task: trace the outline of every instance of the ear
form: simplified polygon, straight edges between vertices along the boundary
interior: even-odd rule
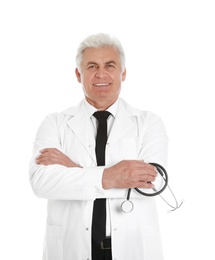
[[[77,67],[75,71],[75,72],[78,82],[81,83],[81,74],[78,69]]]
[[[124,70],[122,74],[122,80],[123,82],[126,78],[126,68],[124,68]]]

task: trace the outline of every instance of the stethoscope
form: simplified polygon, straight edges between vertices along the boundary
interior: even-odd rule
[[[163,186],[158,190],[156,188],[152,188],[153,192],[151,193],[144,192],[138,188],[134,188],[136,191],[142,195],[149,197],[151,197],[159,195],[167,205],[171,208],[168,212],[170,212],[180,208],[184,201],[182,200],[183,201],[179,204],[174,194],[168,184],[168,176],[167,172],[164,167],[163,168],[160,164],[154,163],[148,163],[156,167],[157,171],[161,176],[164,182]],[[131,212],[134,208],[134,204],[133,203],[130,199],[131,188],[129,188],[128,191],[126,200],[121,204],[121,208],[123,212],[127,213]],[[161,193],[167,188],[167,186],[174,199],[175,203],[175,205],[174,206],[167,202],[161,195]]]

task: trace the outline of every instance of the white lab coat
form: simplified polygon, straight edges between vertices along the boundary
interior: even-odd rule
[[[90,130],[90,120],[87,115],[83,100],[78,106],[72,107],[61,113],[52,114],[46,117],[39,128],[34,145],[33,157],[30,166],[30,181],[35,194],[40,197],[48,199],[48,211],[43,260],[91,260],[91,228],[93,201],[97,198],[106,198],[110,212],[113,260],[163,260],[155,198],[144,197],[133,190],[130,195],[134,205],[134,210],[130,213],[121,212],[121,203],[126,199],[127,189],[117,189],[103,190],[101,181],[104,167],[96,167],[95,144],[95,139]],[[122,160],[142,159],[147,162],[157,162],[165,167],[167,154],[167,138],[164,126],[160,118],[152,113],[131,108],[124,100],[119,99],[117,114],[107,142],[106,155],[106,168]],[[84,168],[69,168],[59,165],[42,166],[35,163],[35,159],[41,149],[54,147],[65,153],[75,162]]]

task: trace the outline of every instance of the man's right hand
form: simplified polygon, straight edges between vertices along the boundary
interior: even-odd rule
[[[104,170],[103,175],[102,184],[104,189],[119,188],[152,188],[154,187],[152,183],[151,182],[155,181],[156,175],[157,177],[157,172],[156,167],[153,166],[141,160],[124,160]]]

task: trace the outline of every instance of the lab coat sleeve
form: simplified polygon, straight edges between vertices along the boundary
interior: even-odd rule
[[[51,165],[47,166],[41,165],[36,164],[35,160],[39,154],[40,150],[47,148],[56,148],[61,150],[61,141],[59,135],[60,131],[58,122],[57,121],[57,116],[53,115],[50,115],[43,121],[37,132],[35,141],[33,147],[33,155],[30,164],[30,168],[29,172],[30,182],[32,186],[34,192],[38,197],[55,200],[93,200],[100,195],[97,193],[101,190],[103,190],[101,186],[102,182],[102,175],[104,167],[85,167],[81,168],[77,167],[70,167],[70,168],[60,165]]]
[[[165,127],[161,118],[158,116],[148,111],[147,114],[143,116],[143,115],[137,117],[137,123],[139,131],[139,135],[138,137],[139,143],[139,147],[137,157],[132,158],[130,159],[134,159],[143,160],[148,163],[152,162],[157,163],[161,165],[165,168],[167,167],[168,143],[168,138]],[[122,198],[126,196],[128,190],[122,189],[113,189],[105,191],[106,197],[111,198]],[[145,198],[132,188],[132,198],[142,199]],[[161,178],[157,178],[155,182],[158,188],[160,184]]]
[[[157,163],[161,165],[166,168],[167,166],[168,144],[168,138],[165,127],[162,120],[159,116],[155,115],[151,113],[147,116],[149,117],[147,121],[148,121],[147,125],[141,139],[142,140],[140,149],[138,159],[143,160],[148,163],[151,162]]]

